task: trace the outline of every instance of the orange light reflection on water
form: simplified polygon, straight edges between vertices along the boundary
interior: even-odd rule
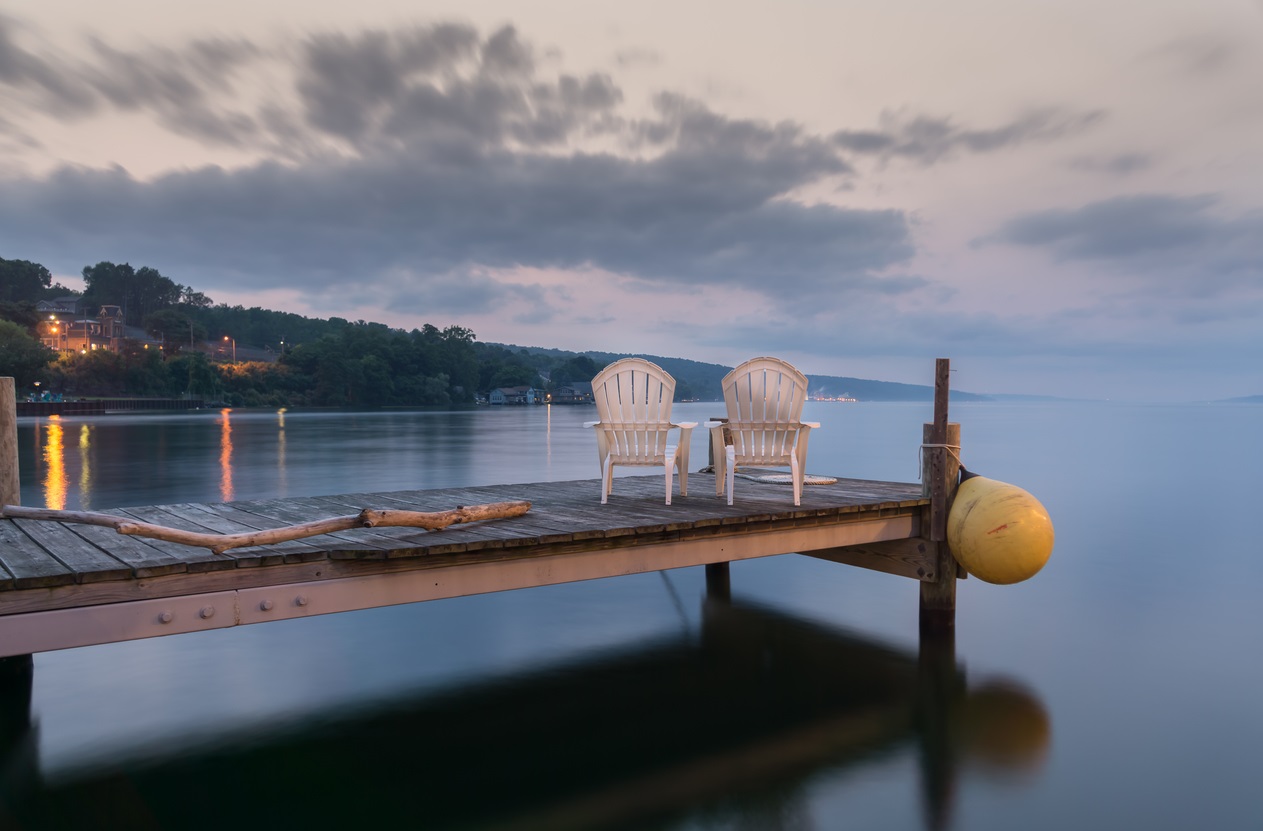
[[[91,447],[91,428],[87,423],[80,425],[79,440],[80,472],[79,481],[79,496],[80,508],[86,510],[90,509],[91,505],[92,482],[90,453]]]
[[[286,458],[286,441],[285,420],[286,408],[282,408],[277,411],[278,419],[278,496],[287,496]]]
[[[46,431],[46,438],[43,455],[45,465],[44,492],[46,508],[56,510],[64,510],[66,502],[67,482],[64,455],[64,429],[60,422],[60,416],[51,414]]]
[[[232,473],[232,460],[233,446],[231,434],[232,430],[230,419],[231,408],[226,408],[221,411],[221,445],[220,460],[221,468],[220,491],[221,501],[232,501],[234,496],[234,489]]]

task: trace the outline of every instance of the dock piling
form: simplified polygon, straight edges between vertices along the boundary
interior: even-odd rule
[[[16,390],[15,379],[11,377],[0,377],[0,505],[20,505],[20,483],[18,465],[18,452],[16,410]]]
[[[706,594],[709,599],[724,602],[731,601],[730,563],[726,562],[705,564],[705,573]]]
[[[948,422],[950,359],[936,359],[936,372],[933,423],[923,425],[922,488],[931,501],[922,535],[936,550],[935,580],[922,582],[920,586],[920,626],[922,631],[954,628],[957,565],[946,543],[947,517],[959,474],[960,424]]]

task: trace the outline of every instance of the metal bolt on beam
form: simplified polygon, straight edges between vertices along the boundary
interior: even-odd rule
[[[271,611],[274,607],[273,601],[269,599],[266,599],[260,602],[259,607],[262,611]]]
[[[304,595],[300,595],[295,598],[295,604],[298,606],[306,606],[308,603],[308,598]]]
[[[215,608],[212,606],[208,606],[201,609],[199,613],[201,618],[208,619],[212,617],[215,613]]]
[[[174,618],[172,612],[168,611],[163,611],[159,616],[159,622],[166,624],[171,622]]]

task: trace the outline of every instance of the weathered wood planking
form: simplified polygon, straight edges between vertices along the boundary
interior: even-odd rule
[[[277,586],[319,594],[322,602],[356,609],[329,587],[343,584],[370,604],[385,595],[417,599],[457,596],[460,581],[475,578],[479,586],[535,585],[795,551],[821,550],[827,558],[917,578],[918,559],[911,548],[878,544],[845,555],[830,547],[918,536],[927,500],[918,485],[848,480],[805,488],[801,507],[793,507],[788,485],[748,482],[733,507],[713,496],[708,476],[694,474],[694,496],[676,498],[666,507],[658,476],[618,477],[609,503],[601,506],[597,480],[339,495],[212,504],[184,504],[116,509],[110,513],[192,531],[238,533],[351,514],[365,507],[428,511],[501,501],[530,500],[533,509],[522,517],[450,527],[440,531],[385,527],[349,530],[279,545],[237,549],[221,555],[184,545],[121,535],[106,527],[8,519],[0,522],[0,622],[10,615],[43,627],[43,615],[64,615],[101,607],[133,607],[143,616],[167,612],[145,604],[172,602],[172,610],[215,593],[232,593],[237,623],[260,622]],[[305,610],[290,609],[276,617],[306,615]],[[205,625],[223,626],[222,614]]]

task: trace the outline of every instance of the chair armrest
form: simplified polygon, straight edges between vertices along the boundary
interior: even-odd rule
[[[712,429],[718,426],[723,426],[729,423],[726,421],[716,421],[708,420],[702,425],[707,429]]]
[[[591,421],[589,422],[584,422],[582,427],[589,428],[595,427],[601,424],[601,421]]]
[[[758,431],[765,431],[810,428],[820,428],[820,422],[796,422],[756,421],[743,421],[732,420],[725,422],[708,422],[707,425],[727,426],[739,431],[753,430]]]
[[[697,422],[682,422],[678,423],[671,424],[672,427],[689,429],[690,430],[697,426]]]

